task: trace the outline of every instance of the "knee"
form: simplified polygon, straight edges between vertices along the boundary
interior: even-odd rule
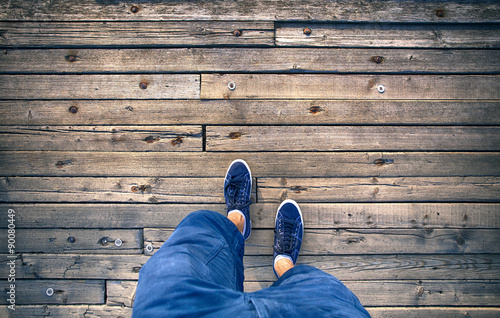
[[[208,210],[200,210],[189,213],[186,217],[185,217],[183,221],[186,221],[200,219],[204,219],[213,220],[218,218],[221,217],[221,214],[214,211]]]

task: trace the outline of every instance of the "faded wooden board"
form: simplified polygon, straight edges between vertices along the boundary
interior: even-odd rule
[[[276,45],[281,46],[319,46],[342,47],[382,47],[427,48],[500,48],[500,26],[493,24],[378,24],[335,23],[323,24],[293,23],[277,24],[276,33]],[[305,32],[306,27],[309,32]]]
[[[483,255],[368,255],[300,256],[297,264],[303,264],[313,266],[343,280],[423,279],[471,279],[478,280],[497,279],[500,268],[500,256],[493,254]],[[50,254],[23,254],[17,260],[16,265],[18,270],[15,276],[19,279],[31,278],[46,279],[56,278],[73,279],[138,279],[139,271],[149,258],[148,256],[126,255],[85,255],[80,254],[72,255]],[[273,258],[269,256],[245,256],[244,260],[246,281],[275,281],[276,277],[272,269]],[[4,277],[8,276],[8,266],[3,263],[0,272]]]
[[[319,204],[301,203],[301,208],[306,228],[500,228],[500,204],[490,203],[336,203],[323,203]],[[177,226],[183,218],[193,211],[208,209],[226,215],[226,204],[164,204],[160,205],[140,204],[44,204],[9,204],[0,204],[0,211],[15,210],[16,228],[53,228],[55,223],[60,228],[133,228],[156,227],[172,228]],[[276,211],[280,203],[254,203],[250,207],[253,228],[274,228]],[[0,228],[8,228],[8,218],[0,219]]]
[[[443,126],[439,127],[429,126],[292,126],[206,126],[206,151],[358,151],[362,150],[373,151],[500,151],[500,127],[469,127]]]
[[[394,0],[388,1],[374,1],[364,0],[354,1],[346,0],[336,1],[320,0],[311,5],[310,1],[301,0],[290,2],[286,2],[275,0],[263,0],[248,2],[238,2],[212,1],[208,3],[200,0],[185,2],[167,2],[161,1],[143,2],[134,5],[118,1],[104,1],[82,0],[77,7],[71,0],[54,0],[49,3],[28,1],[14,2],[3,0],[5,7],[0,14],[0,19],[5,20],[63,21],[84,20],[240,20],[295,21],[299,20],[340,21],[362,21],[425,22],[499,22],[500,6],[496,0],[469,1],[424,1],[412,0],[403,2]],[[138,7],[136,13],[131,12],[132,5]],[[437,14],[436,10],[442,10],[443,16]]]
[[[301,256],[308,255],[339,255],[344,254],[348,255],[357,254],[392,254],[396,253],[411,254],[460,254],[469,253],[473,254],[490,253],[500,253],[500,248],[497,243],[500,238],[500,231],[496,230],[458,229],[368,229],[347,230],[343,229],[330,230],[310,229],[306,228],[301,248]],[[255,229],[245,245],[245,255],[273,255],[274,230],[263,230]],[[155,252],[166,241],[174,229],[157,229],[145,228],[144,233],[144,247],[152,243]],[[154,253],[144,252],[149,255]]]
[[[125,230],[112,229],[29,229],[16,229],[16,236],[15,253],[33,252],[40,253],[81,253],[124,254],[138,254],[142,253],[142,246],[143,236],[142,230],[124,229]],[[0,248],[0,253],[8,253],[7,243],[5,246]],[[1,229],[0,233],[7,238],[7,229]],[[117,238],[122,241],[121,246],[116,246]],[[57,227],[56,223],[53,227]]]
[[[403,280],[399,281],[395,280],[389,280],[387,281],[346,281],[345,284],[359,299],[363,305],[368,307],[372,306],[488,306],[499,302],[500,283],[498,280],[486,281],[451,281]],[[135,289],[137,281],[119,281],[115,284],[126,286],[123,291],[118,287],[112,290],[112,300],[117,299],[116,305],[126,305],[133,302],[133,298],[135,294],[130,290]],[[249,282],[244,284],[245,292],[253,292],[271,286],[272,282]],[[108,281],[108,305],[110,305],[110,290]]]
[[[201,74],[201,99],[208,99],[347,99],[357,99],[380,100],[393,99],[402,100],[453,100],[457,99],[470,100],[500,99],[500,76],[488,75],[383,75],[349,75],[274,74],[226,74],[222,75],[210,74]],[[379,85],[384,85],[384,92],[380,93],[378,89]],[[228,89],[229,83],[234,83],[235,86],[233,90]]]
[[[27,202],[122,202],[130,203],[135,202],[154,203],[224,203],[223,188],[224,178],[171,178],[98,178],[72,177],[68,178],[60,177],[47,177],[43,178],[33,177],[14,177],[12,178],[4,178],[0,184],[0,201]]]
[[[42,73],[135,72],[323,72],[352,72],[367,73],[380,72],[387,73],[391,72],[474,73],[491,73],[500,71],[500,50],[450,50],[386,49],[318,48],[314,49],[308,48],[198,48],[185,48],[111,49],[4,49],[4,54],[0,54],[0,73]]]
[[[75,304],[103,304],[105,299],[104,292],[104,281],[100,280],[16,280],[15,285],[15,293],[16,305],[35,304],[62,304],[66,305]],[[6,281],[1,281],[2,290],[10,290],[10,284]],[[52,288],[55,293],[50,297],[46,295],[46,288]],[[0,305],[8,305],[7,297],[0,298]]]
[[[190,75],[184,74],[149,74],[145,75],[129,74],[127,75],[5,75],[0,75],[0,83],[1,99],[179,99],[199,99],[199,86],[200,76],[194,74]]]
[[[375,177],[371,178],[327,178],[258,178],[257,195],[260,203],[277,202],[287,199],[293,199],[299,202],[426,202],[432,201],[443,202],[452,202],[456,201],[463,202],[497,202],[500,198],[500,179],[496,177],[399,177],[392,178]]]
[[[367,310],[373,318],[397,318],[401,317],[416,318],[430,318],[434,317],[439,318],[454,318],[459,317],[482,318],[495,317],[500,315],[500,308],[483,307],[483,308],[474,307],[460,308],[434,307],[427,308],[423,307],[369,307]]]
[[[269,22],[220,22],[206,21],[188,22],[184,21],[168,22],[139,22],[135,21],[123,22],[31,22],[0,22],[0,29],[2,29],[2,37],[0,37],[0,47],[78,47],[111,46],[151,46],[194,45],[274,45],[274,24]],[[239,29],[240,35],[236,36],[233,32]]]
[[[202,126],[196,126],[10,126],[0,127],[0,150],[30,150],[89,151],[203,151]]]
[[[134,301],[136,289],[137,281],[106,281],[106,304],[109,306],[117,306],[132,307]]]
[[[2,176],[84,176],[191,177],[224,177],[228,166],[234,159],[244,159],[250,165],[254,177],[330,177],[415,176],[500,176],[500,153],[496,152],[338,152],[334,153],[324,152],[315,153],[287,152],[265,153],[257,152],[219,153],[197,153],[175,152],[166,153],[144,152],[69,152],[29,151],[0,152],[0,169]]]
[[[5,317],[17,318],[34,317],[52,317],[56,318],[79,317],[95,317],[118,318],[116,317],[129,318],[132,314],[132,308],[127,307],[123,307],[100,305],[27,305],[17,306],[16,304],[16,311],[8,310],[7,306],[0,306],[0,316]]]
[[[207,100],[111,100],[39,101],[11,101],[0,101],[0,125],[128,125],[203,124],[208,125],[221,124],[225,125],[234,124],[242,125],[249,124],[357,124],[365,124],[472,125],[500,125],[500,101],[406,101],[312,100]],[[72,106],[77,107],[77,113],[69,112]]]

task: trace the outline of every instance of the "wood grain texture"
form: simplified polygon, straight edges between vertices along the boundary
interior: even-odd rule
[[[136,287],[136,281],[106,281],[106,305],[111,306],[132,307],[134,302]]]
[[[203,151],[202,126],[197,126],[9,126],[0,128],[0,150],[33,150],[65,151],[69,150],[76,151],[152,151]]]
[[[106,49],[5,49],[4,54],[0,54],[0,73],[69,73],[114,72],[124,73],[135,72],[306,72],[329,72],[340,73],[347,72],[370,73],[410,72],[421,73],[491,73],[500,71],[500,52],[496,50],[461,50],[401,49],[313,48],[253,48],[193,47],[189,48]],[[376,56],[383,58],[377,64]]]
[[[224,203],[223,188],[224,178],[185,178],[181,179],[155,178],[98,178],[72,177],[68,178],[50,177],[41,178],[35,177],[15,177],[13,178],[4,178],[0,186],[0,201],[7,202],[11,201],[16,202],[26,201],[31,202],[122,202],[130,203],[134,202],[151,203]]]
[[[142,243],[143,237],[142,230],[126,229],[123,230],[119,229],[20,229],[16,231],[16,237],[15,252],[20,253],[90,253],[113,254],[138,254],[142,253]],[[8,253],[7,245],[0,247],[0,253]],[[122,241],[122,246],[116,246],[114,241],[118,239]],[[2,229],[0,232],[7,237],[7,229]]]
[[[49,3],[39,2],[12,2],[4,0],[5,8],[0,15],[0,19],[5,20],[65,21],[96,20],[237,20],[295,21],[299,20],[314,21],[348,21],[383,22],[387,21],[400,22],[499,22],[500,7],[497,1],[493,0],[472,1],[468,0],[450,2],[437,0],[424,2],[413,0],[403,2],[394,0],[379,2],[364,0],[351,1],[347,0],[337,1],[319,0],[313,5],[308,1],[302,0],[286,3],[277,0],[239,1],[228,3],[224,1],[213,1],[209,3],[199,0],[188,2],[142,2],[136,5],[140,10],[135,14],[131,12],[131,4],[118,1],[104,1],[82,0],[77,7],[71,0],[54,0]],[[435,12],[440,9],[444,11],[444,17],[438,17]]]
[[[110,22],[40,22],[0,22],[0,28],[2,32],[0,39],[0,46],[17,48],[26,47],[75,47],[132,46],[215,45],[274,45],[274,24],[267,22],[220,22],[206,21],[188,22],[184,21],[170,22],[163,21],[162,23],[129,21],[130,22]],[[240,31],[239,37],[232,34],[236,30]]]
[[[16,280],[15,285],[16,301],[16,305],[35,304],[58,304],[65,305],[86,303],[87,304],[103,304],[105,299],[105,288],[104,281],[100,280]],[[0,283],[2,290],[7,290],[10,284],[6,280]],[[53,288],[54,294],[50,297],[46,295],[46,288]],[[7,305],[6,297],[0,298],[0,305]]]
[[[494,317],[500,315],[500,309],[492,307],[473,307],[457,308],[435,307],[426,308],[424,307],[407,307],[403,308],[399,307],[371,307],[367,309],[372,318],[395,318],[399,317],[420,318],[428,317],[451,318],[461,317],[468,318],[468,317],[481,318]]]
[[[500,249],[495,242],[500,238],[500,230],[461,229],[358,229],[354,230],[346,229],[329,230],[325,229],[309,229],[305,228],[300,255],[317,256],[321,255],[392,254],[396,253],[407,254],[460,254],[469,253],[473,254],[490,253],[499,253]],[[245,255],[273,255],[274,230],[254,229],[252,235],[245,245]],[[154,249],[153,253],[145,252],[146,256],[154,253],[172,235],[173,229],[144,228],[144,246],[151,244]]]
[[[128,75],[67,75],[63,76],[53,75],[0,75],[0,88],[2,92],[1,99],[179,99],[199,99],[199,75],[173,74],[150,74],[144,75],[130,74]],[[146,84],[145,88],[141,88],[141,82]]]
[[[132,308],[102,305],[20,305],[22,306],[17,306],[15,311],[10,310],[5,306],[0,306],[0,315],[3,317],[21,318],[28,317],[45,317],[47,316],[56,318],[79,317],[85,317],[85,315],[92,317],[99,317],[114,318],[119,317],[126,318],[130,318],[132,314]]]
[[[27,151],[7,152],[0,152],[0,174],[5,177],[18,176],[94,176],[179,177],[224,177],[228,166],[234,159],[243,159],[250,165],[254,177],[374,177],[383,176],[388,177],[411,176],[421,177],[472,176],[500,176],[500,153],[496,152],[324,152],[275,152],[271,153],[255,152],[220,153],[196,153],[174,152],[167,153],[141,152],[73,152]]]
[[[410,100],[479,100],[500,99],[500,77],[484,75],[441,75],[437,76],[421,75],[321,75],[287,74],[227,74],[223,75],[201,74],[201,99],[346,99],[381,100],[399,99]],[[231,90],[227,87],[230,82],[235,83],[235,89]],[[380,93],[377,89],[379,85],[384,85],[384,92]]]
[[[47,100],[25,101],[11,100],[9,101],[0,101],[0,125],[161,125],[176,124],[235,125],[262,124],[270,125],[301,124],[313,125],[326,124],[343,124],[347,125],[382,124],[398,125],[405,124],[430,125],[500,125],[500,101],[427,101],[423,100],[409,101],[312,100],[177,100],[73,100],[69,101]],[[70,113],[70,107],[77,107],[77,113]]]
[[[370,178],[280,178],[258,178],[257,195],[260,203],[277,202],[287,199],[291,199],[301,202],[481,202],[497,202],[500,197],[500,180],[496,177],[400,177],[393,178],[374,177]]]
[[[500,228],[500,205],[493,203],[334,203],[311,204],[307,203],[300,203],[301,208],[306,228],[457,228]],[[190,212],[207,209],[226,215],[226,204],[164,204],[160,205],[140,204],[82,204],[62,203],[18,204],[8,203],[0,204],[0,208],[6,211],[10,208],[16,211],[16,228],[52,228],[56,223],[59,228],[132,228],[154,227],[175,228]],[[253,228],[274,228],[276,211],[280,203],[254,203],[250,207]],[[0,219],[0,228],[8,228],[8,219]]]
[[[322,126],[206,126],[206,151],[359,151],[363,150],[372,151],[495,151],[500,150],[500,127],[452,127],[390,126],[344,126],[338,127]]]
[[[371,47],[428,48],[500,48],[500,38],[498,34],[500,30],[498,25],[460,24],[455,25],[445,24],[364,24],[349,23],[343,24],[339,23],[323,24],[289,23],[276,25],[276,45],[281,46],[318,46],[341,47]],[[305,34],[304,28],[311,30],[310,34]]]

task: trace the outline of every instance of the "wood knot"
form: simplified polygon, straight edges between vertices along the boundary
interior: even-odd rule
[[[312,114],[319,114],[317,113],[321,112],[325,110],[323,109],[319,106],[312,106],[309,108],[309,112]]]
[[[172,146],[180,146],[183,142],[183,138],[179,136],[174,139],[172,140],[171,141]]]
[[[292,186],[294,187],[290,187],[290,190],[295,192],[296,193],[301,193],[303,191],[307,191],[307,188],[306,188],[299,186]]]
[[[144,141],[148,143],[152,143],[156,141],[159,141],[160,139],[160,137],[157,137],[150,136],[146,137]]]
[[[77,56],[75,55],[69,55],[65,56],[66,61],[70,63],[73,63],[77,61]]]
[[[137,191],[145,192],[149,190],[150,188],[150,186],[145,185],[141,185],[139,186],[132,186],[131,189],[132,192],[139,192]]]
[[[232,139],[237,139],[241,137],[243,135],[239,132],[232,132],[229,134],[229,138]]]
[[[378,166],[383,166],[389,164],[393,164],[394,162],[394,160],[392,159],[375,159],[373,163]]]

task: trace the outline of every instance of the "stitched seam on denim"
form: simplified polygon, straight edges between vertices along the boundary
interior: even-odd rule
[[[223,242],[221,242],[220,245],[216,251],[212,256],[208,258],[206,262],[203,264],[208,265],[208,263],[214,259],[220,252],[224,246],[226,244]]]

